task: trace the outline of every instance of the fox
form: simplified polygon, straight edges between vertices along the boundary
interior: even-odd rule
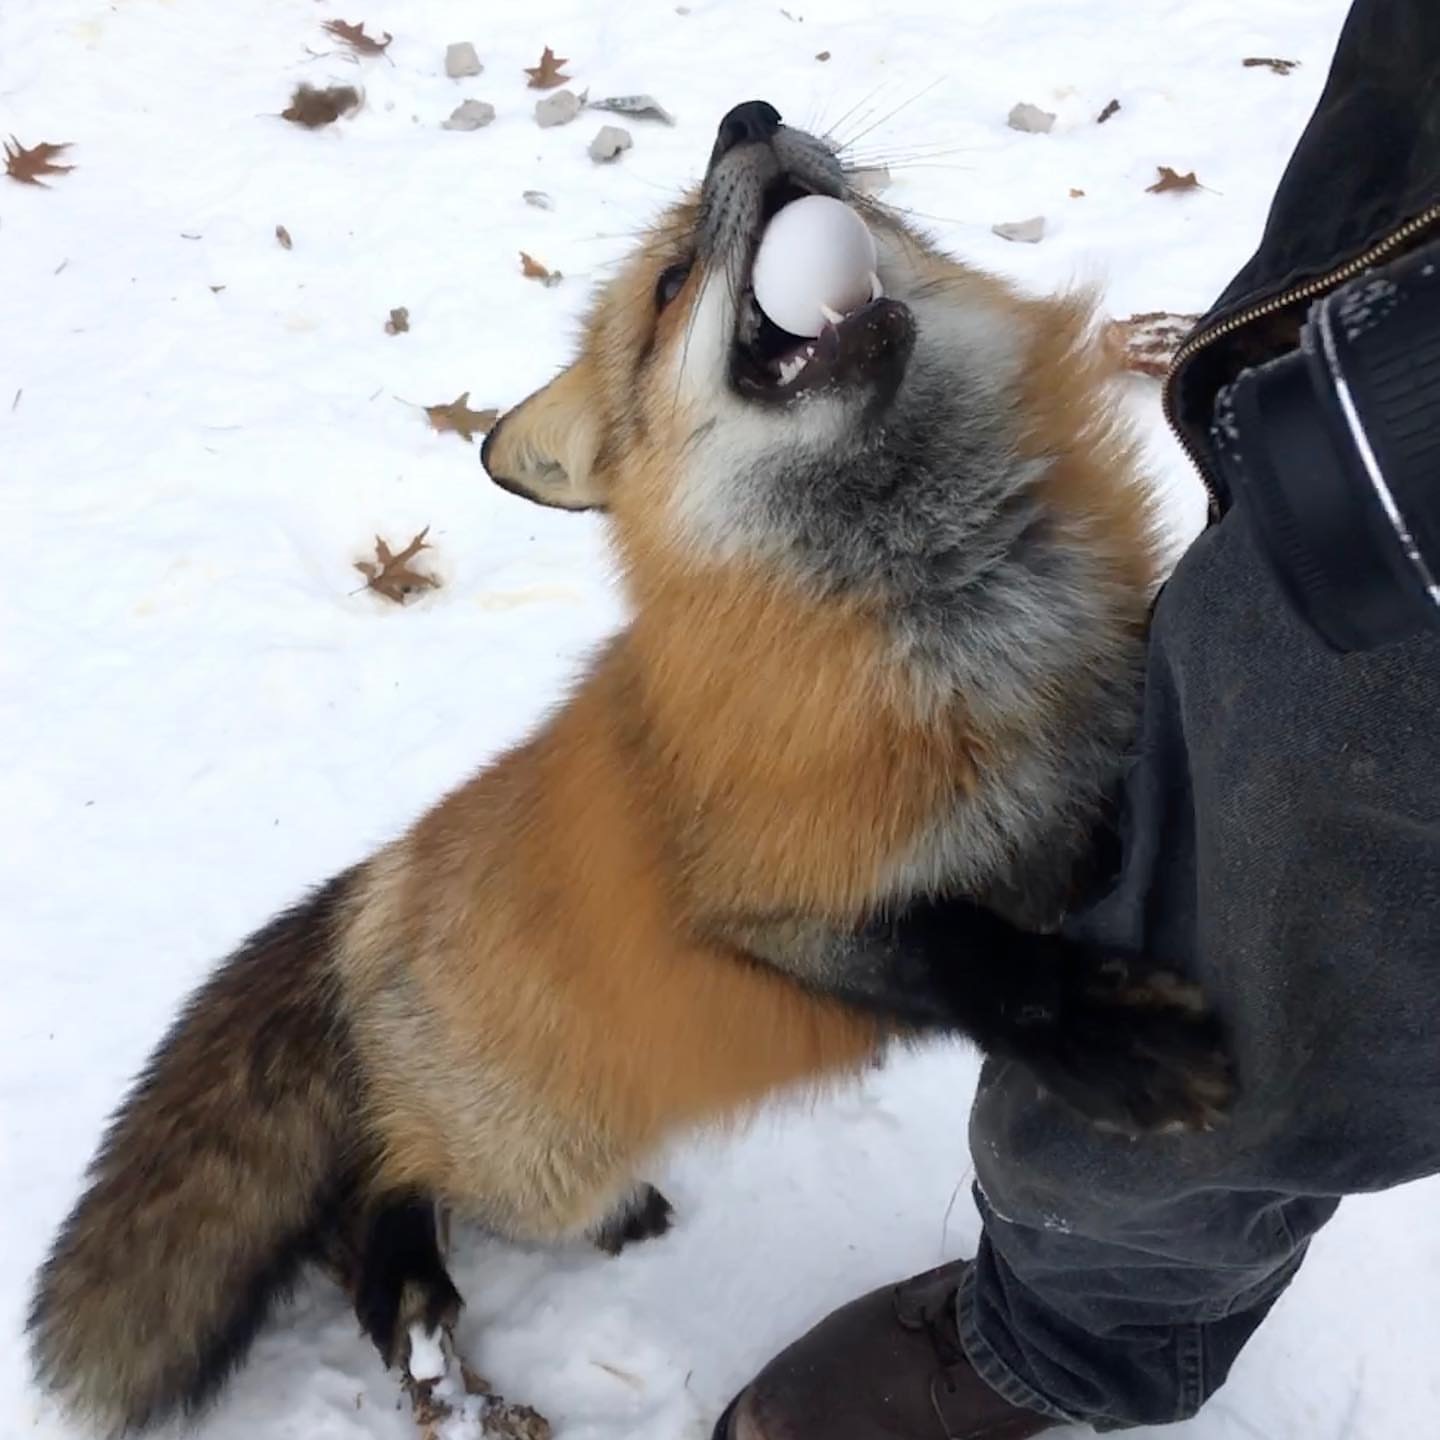
[[[838,148],[750,100],[722,120],[702,181],[667,210],[595,296],[574,361],[491,428],[479,457],[494,484],[548,508],[603,512],[629,614],[550,718],[365,861],[331,879],[253,934],[192,995],[116,1112],[35,1283],[27,1328],[37,1383],[88,1426],[114,1436],[200,1413],[308,1263],[335,1277],[386,1365],[406,1367],[416,1337],[453,1329],[464,1303],[447,1270],[436,1215],[455,1214],[493,1236],[538,1244],[588,1239],[610,1253],[669,1228],[671,1205],[643,1176],[660,1152],[689,1133],[742,1122],[770,1097],[843,1084],[892,1044],[955,1035],[1032,1069],[1048,1095],[1122,1131],[1217,1123],[1231,1086],[1220,1033],[1195,986],[1110,955],[1077,960],[1055,938],[1123,762],[1138,707],[1147,616],[1158,582],[1156,516],[1087,294],[1035,297],[945,254],[898,212],[859,192]],[[811,340],[781,332],[757,306],[749,278],[760,235],[782,207],[808,194],[840,199],[860,213],[876,240],[875,294]]]

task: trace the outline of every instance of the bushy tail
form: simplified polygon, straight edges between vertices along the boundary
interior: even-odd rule
[[[285,1289],[312,1248],[354,1155],[357,1079],[332,963],[338,911],[355,885],[356,871],[333,880],[256,934],[192,997],[115,1117],[88,1174],[89,1186],[67,1218],[37,1279],[28,1325],[37,1379],[76,1414],[112,1435],[139,1429],[203,1404],[242,1358],[274,1298]]]

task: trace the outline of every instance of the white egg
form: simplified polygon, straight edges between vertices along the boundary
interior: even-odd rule
[[[862,218],[842,201],[826,196],[810,195],[789,203],[774,216],[760,240],[752,271],[753,292],[762,311],[779,327],[797,336],[818,336],[826,319],[825,309],[842,315],[870,301],[878,286],[872,282],[877,262],[876,243]]]

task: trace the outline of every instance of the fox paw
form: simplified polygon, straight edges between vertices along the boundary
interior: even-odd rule
[[[640,1185],[626,1203],[603,1223],[593,1236],[595,1245],[607,1254],[618,1255],[628,1245],[663,1236],[671,1228],[674,1213],[673,1208],[663,1194],[646,1182]]]
[[[1022,1057],[1046,1089],[1101,1128],[1132,1135],[1215,1128],[1225,1118],[1236,1094],[1233,1070],[1221,1028],[1199,989],[1167,971],[1138,971],[1121,960],[1109,959],[1077,975],[1068,985],[1059,1020]]]

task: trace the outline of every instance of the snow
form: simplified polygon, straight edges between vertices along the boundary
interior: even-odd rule
[[[411,1375],[416,1381],[437,1380],[445,1374],[447,1366],[442,1337],[438,1334],[427,1333],[423,1326],[417,1323],[410,1326],[409,1335],[411,1348],[408,1366]]]
[[[765,96],[797,124],[834,125],[861,159],[895,176],[886,198],[911,209],[956,251],[1038,288],[1096,277],[1113,312],[1202,309],[1252,248],[1274,181],[1321,85],[1344,0],[933,0],[788,2],[528,0],[524,5],[269,0],[6,0],[0,8],[0,135],[73,143],[74,171],[40,191],[0,179],[0,711],[4,1000],[0,1008],[0,1436],[57,1440],[74,1432],[29,1389],[17,1334],[29,1276],[76,1191],[105,1116],[193,983],[279,903],[373,848],[552,705],[579,661],[621,619],[597,521],[532,508],[484,482],[474,446],[429,431],[418,408],[470,391],[474,407],[513,404],[565,361],[587,292],[657,208],[704,164],[719,116],[736,101]],[[741,1136],[686,1145],[654,1177],[678,1207],[675,1233],[613,1261],[580,1246],[554,1253],[504,1247],[460,1231],[461,1348],[509,1399],[536,1404],[565,1440],[702,1440],[718,1407],[778,1345],[852,1293],[968,1250],[975,1237],[964,1132],[974,1059],[937,1047],[811,1106],[778,1106]],[[1348,1202],[1214,1404],[1175,1440],[1403,1440],[1440,1433],[1434,1294],[1440,1277],[1439,1185]],[[397,1440],[414,1428],[337,1294],[315,1284],[267,1332],[202,1432],[207,1439]],[[541,131],[522,72],[549,43],[593,96],[652,93],[678,123],[628,119],[635,147],[603,168],[587,159],[588,121]],[[378,533],[400,544],[428,523],[440,588],[401,610],[361,590],[353,567]],[[1204,501],[1158,417],[1154,387],[1135,389],[1178,537],[1198,525]],[[365,108],[330,129],[307,133],[274,118],[297,80],[363,84]],[[318,29],[330,17],[395,34],[386,57],[351,64]],[[993,223],[1039,213],[1048,221],[1043,242],[1019,247],[990,234]],[[440,128],[466,97],[495,105],[495,123],[470,134]],[[1157,164],[1196,171],[1205,191],[1148,196]],[[462,82],[444,76],[445,46],[469,38],[485,72]],[[1012,131],[1005,118],[1020,100],[1057,114],[1051,134]],[[551,290],[519,275],[521,248],[567,277]],[[1239,66],[1251,54],[1301,60],[1292,76]],[[404,305],[411,332],[385,335],[388,310]]]

